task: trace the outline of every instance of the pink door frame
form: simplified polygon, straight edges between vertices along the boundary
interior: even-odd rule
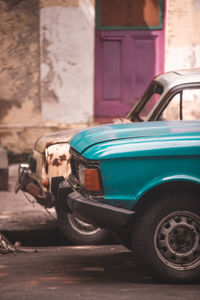
[[[97,117],[124,117],[131,107],[139,98],[153,77],[164,71],[165,32],[166,10],[166,1],[164,0],[164,5],[163,26],[162,30],[114,30],[96,31],[95,38],[95,86],[94,115]]]

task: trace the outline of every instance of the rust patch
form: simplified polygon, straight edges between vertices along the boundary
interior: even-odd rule
[[[60,156],[59,157],[61,161],[63,161],[67,160],[67,158],[65,154],[64,154]]]
[[[49,153],[51,154],[48,154],[49,159],[52,160],[53,156],[53,153]]]
[[[57,167],[61,165],[61,164],[58,159],[59,158],[57,158],[53,160],[52,164],[53,166],[57,166]]]

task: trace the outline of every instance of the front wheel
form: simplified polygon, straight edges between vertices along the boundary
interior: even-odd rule
[[[147,209],[141,213],[140,218],[136,222],[132,232],[132,248],[136,255],[139,259],[140,263],[144,268],[151,275],[161,281],[185,283],[200,281],[200,203],[196,196],[185,193],[185,194],[178,194],[166,197],[164,196],[157,200]]]
[[[58,205],[56,206],[57,220],[58,226],[61,231],[67,239],[71,242],[76,245],[96,245],[101,244],[106,242],[109,236],[109,232],[106,230],[95,226],[82,219],[74,213],[68,213]]]
[[[124,230],[119,229],[114,231],[113,230],[113,235],[117,241],[121,243],[123,246],[129,250],[132,250],[131,241],[131,237],[130,233]]]

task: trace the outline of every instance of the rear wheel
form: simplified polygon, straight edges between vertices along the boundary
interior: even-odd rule
[[[108,238],[109,234],[107,230],[97,227],[89,223],[74,213],[68,213],[58,205],[56,206],[57,218],[58,226],[61,231],[68,240],[74,244],[79,245],[95,245],[105,243]]]
[[[173,282],[194,282],[200,280],[200,203],[196,196],[185,193],[186,194],[175,194],[171,196],[163,196],[158,199],[147,209],[141,213],[140,217],[136,222],[132,232],[132,247],[135,254],[146,271],[150,273],[154,277],[162,281]]]

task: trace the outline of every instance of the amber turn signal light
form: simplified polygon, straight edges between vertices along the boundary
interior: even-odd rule
[[[49,180],[50,179],[46,178],[42,180],[42,185],[47,188],[49,187]]]
[[[84,174],[84,181],[85,189],[89,191],[98,192],[100,192],[100,185],[98,171],[97,169],[92,169],[86,168]]]

